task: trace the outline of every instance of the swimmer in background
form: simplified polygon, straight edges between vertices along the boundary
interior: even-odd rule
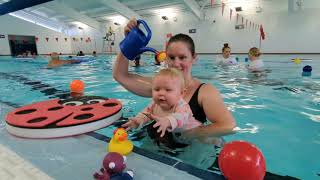
[[[133,61],[130,61],[130,66],[134,67],[138,67],[143,66],[143,62],[141,60],[141,56],[139,55],[136,57],[135,58]]]
[[[223,48],[222,49],[222,56],[217,56],[216,60],[217,64],[222,65],[236,65],[238,64],[235,57],[231,55],[231,49],[228,44],[229,43],[225,43]]]
[[[93,51],[92,55],[95,57],[97,57],[97,55],[96,51]]]
[[[248,53],[249,60],[249,64],[248,64],[247,68],[249,72],[260,72],[265,71],[264,64],[262,60],[261,58],[260,60],[261,53],[259,49],[255,47],[254,47],[250,49]]]
[[[78,60],[60,60],[59,57],[58,53],[54,52],[49,56],[51,56],[51,60],[48,62],[48,66],[46,67],[51,68],[62,66],[68,64],[78,63],[82,61]]]

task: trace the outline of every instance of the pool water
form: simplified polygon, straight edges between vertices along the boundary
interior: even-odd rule
[[[285,56],[263,56],[264,62],[269,71],[263,74],[248,74],[245,67],[244,56],[239,56],[239,65],[232,67],[218,67],[214,62],[214,56],[199,56],[198,60],[193,69],[193,75],[204,82],[212,84],[219,89],[227,106],[234,116],[237,122],[237,133],[225,137],[225,141],[242,140],[250,142],[258,146],[264,154],[267,164],[267,170],[282,175],[288,175],[304,179],[317,179],[320,172],[319,164],[320,157],[317,153],[320,148],[320,72],[316,67],[320,67],[320,57],[314,56],[311,61],[302,61],[299,65],[291,62],[292,55]],[[100,56],[95,60],[75,65],[70,65],[52,69],[46,69],[47,59],[44,57],[29,61],[21,61],[6,57],[0,57],[0,81],[1,85],[0,102],[23,105],[58,97],[63,97],[68,93],[69,83],[74,79],[82,79],[86,84],[85,94],[119,99],[123,104],[123,117],[132,117],[149,103],[150,99],[137,96],[127,91],[112,78],[112,65],[115,59],[113,55]],[[161,68],[152,65],[152,57],[144,56],[146,67],[130,68],[130,71],[140,74],[151,76]],[[210,147],[200,146],[197,151],[198,156],[192,156],[187,153],[180,157],[184,160],[189,157],[189,162],[207,157]],[[143,147],[168,156],[172,156],[172,154],[161,152],[148,143],[144,135],[133,142],[138,146]],[[302,67],[310,64],[313,68],[312,77],[301,77]],[[115,126],[111,126],[95,132],[108,136],[111,136]],[[205,163],[197,163],[205,169],[209,162]]]

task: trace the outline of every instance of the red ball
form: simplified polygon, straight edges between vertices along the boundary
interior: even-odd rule
[[[220,169],[225,178],[229,180],[261,180],[264,178],[266,171],[266,166],[265,159],[261,151],[254,145],[244,141],[234,141],[229,143],[225,144],[218,158],[218,161]]]
[[[73,80],[70,84],[70,91],[72,92],[79,93],[83,93],[84,91],[85,85],[83,81],[79,80]]]

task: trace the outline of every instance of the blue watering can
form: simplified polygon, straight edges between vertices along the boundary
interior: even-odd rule
[[[120,47],[121,51],[128,60],[134,60],[135,58],[136,57],[144,52],[148,51],[153,52],[156,54],[157,52],[154,48],[148,47],[146,47],[150,40],[152,35],[152,33],[146,22],[142,20],[139,20],[137,21],[138,25],[141,24],[144,26],[148,34],[147,33],[147,37],[145,34],[142,30],[137,27],[134,27],[126,36],[120,43]]]

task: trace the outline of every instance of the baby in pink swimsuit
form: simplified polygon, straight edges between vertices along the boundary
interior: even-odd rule
[[[163,69],[158,73],[154,76],[152,87],[152,102],[141,112],[136,116],[122,126],[128,129],[132,128],[136,128],[152,120],[150,117],[150,113],[159,117],[166,117],[161,120],[156,122],[154,127],[158,127],[158,132],[161,133],[160,137],[164,136],[166,131],[172,132],[180,132],[194,128],[202,125],[201,122],[195,119],[189,105],[183,98],[184,90],[185,86],[184,79],[182,74],[179,70],[173,68]]]

